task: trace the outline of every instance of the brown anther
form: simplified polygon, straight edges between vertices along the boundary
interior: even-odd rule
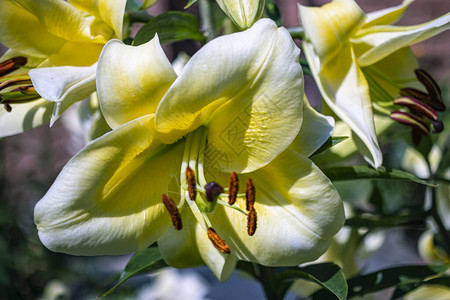
[[[33,85],[29,85],[25,86],[20,86],[19,89],[24,95],[32,95],[37,94],[37,93]]]
[[[8,87],[18,85],[22,85],[26,84],[26,85],[30,84],[31,85],[32,83],[31,78],[30,80],[28,76],[24,76],[20,77],[12,79],[5,81],[2,83],[0,83],[0,90],[2,90]],[[6,76],[5,78],[7,78]]]
[[[214,247],[220,251],[225,254],[227,254],[231,253],[231,251],[229,247],[225,242],[215,231],[212,227],[209,227],[207,231],[208,237],[211,241]]]
[[[229,205],[233,205],[236,201],[237,196],[239,188],[239,182],[237,174],[234,172],[230,174],[229,181],[229,191],[228,196],[229,200],[228,203]]]
[[[249,236],[253,236],[256,231],[257,225],[257,215],[256,211],[254,207],[252,207],[249,212],[247,216],[247,232]]]
[[[425,87],[430,96],[434,98],[437,98],[442,102],[441,90],[440,90],[439,86],[429,73],[422,69],[417,69],[414,71],[417,78]]]
[[[189,196],[192,201],[195,201],[196,199],[197,192],[196,185],[196,181],[194,171],[189,167],[187,167],[185,173],[187,184]]]
[[[27,61],[27,58],[23,57],[14,57],[12,58],[7,60],[0,63],[0,77],[8,74],[18,69],[22,66],[26,65]]]
[[[8,104],[4,104],[4,107],[7,112],[11,112],[12,111],[12,107]]]
[[[246,207],[247,211],[250,211],[254,204],[255,200],[255,187],[252,181],[252,179],[248,179],[246,183]]]
[[[182,221],[181,216],[175,203],[170,197],[163,193],[162,197],[162,201],[166,208],[169,213],[171,220],[175,230],[181,230],[182,228]]]

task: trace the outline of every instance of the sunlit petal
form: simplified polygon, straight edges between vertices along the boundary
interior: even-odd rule
[[[222,169],[226,171],[247,172],[265,165],[288,146],[297,134],[302,121],[303,77],[301,68],[298,62],[299,50],[292,41],[288,32],[283,28],[278,28],[272,20],[262,19],[246,31],[217,38],[206,45],[192,57],[160,103],[155,118],[157,129],[170,134],[173,139],[179,138],[204,123],[209,129],[208,143],[211,148],[223,153]]]
[[[152,114],[126,124],[90,143],[67,164],[43,199],[38,202],[35,208],[35,219],[41,240],[45,246],[54,251],[80,255],[118,254],[133,252],[148,246],[161,236],[170,225],[170,219],[161,201],[161,195],[177,187],[176,177],[179,173],[183,147],[181,143],[163,146],[155,137]]]
[[[155,112],[160,101],[172,83],[177,77],[169,61],[165,55],[159,43],[158,36],[155,36],[152,40],[145,44],[136,47],[126,45],[118,40],[112,40],[106,44],[99,60],[98,69],[97,91],[99,96],[101,109],[109,125],[114,128],[143,115]]]
[[[423,24],[412,26],[375,26],[359,31],[357,35],[352,39],[354,46],[355,52],[358,57],[358,62],[361,66],[365,66],[373,64],[402,48],[423,41],[444,31],[450,29],[450,12],[438,18]]]
[[[375,11],[367,14],[367,20],[362,28],[366,28],[371,26],[380,25],[389,25],[394,23],[399,20],[402,16],[404,12],[409,6],[409,5],[416,0],[404,0],[400,5]]]

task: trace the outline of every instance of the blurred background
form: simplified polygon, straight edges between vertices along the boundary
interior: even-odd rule
[[[67,116],[58,121],[51,129],[45,126],[21,134],[0,140],[0,299],[93,299],[106,290],[105,286],[111,283],[127,262],[130,256],[110,257],[76,257],[51,252],[41,246],[33,220],[33,209],[35,204],[46,192],[65,163],[78,151],[83,147],[83,140],[75,134],[69,111]],[[263,299],[263,292],[259,284],[248,279],[243,274],[236,272],[228,282],[220,284],[205,267],[194,270],[169,270],[157,276],[144,275],[129,281],[107,299],[176,299],[178,290],[183,299],[229,299],[233,297],[255,299]],[[421,262],[416,252],[416,241],[409,237],[417,238],[418,232],[392,230],[378,252],[374,254],[365,270],[370,270],[396,264]],[[423,67],[444,86],[449,86],[450,46],[450,32],[447,31],[425,42],[413,46],[413,50]],[[423,23],[444,14],[450,10],[450,0],[416,0],[406,12],[405,16],[399,24],[408,25]],[[330,1],[308,0],[277,0],[285,26],[298,26],[297,3],[314,6],[321,5]],[[168,10],[183,10],[188,0],[161,0],[149,10],[149,14],[158,14]],[[172,61],[181,49],[192,55],[199,48],[199,44],[188,41],[164,46],[167,55]],[[359,0],[355,1],[367,12],[400,4],[401,0]],[[341,184],[342,197],[351,200],[364,198],[364,183],[358,191]],[[320,97],[311,78],[306,77],[306,92],[312,103],[320,103]],[[424,191],[412,184],[393,187],[408,189],[414,194],[421,196]],[[195,6],[187,11],[193,14],[198,13]],[[0,45],[0,54],[7,49]],[[296,295],[290,294],[288,299],[295,299]]]

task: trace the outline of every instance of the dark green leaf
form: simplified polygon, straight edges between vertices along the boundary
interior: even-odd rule
[[[370,229],[379,228],[393,227],[402,226],[410,226],[418,228],[424,228],[426,215],[424,214],[417,215],[397,216],[378,216],[356,217],[347,219],[345,225],[352,227],[359,228],[366,228]]]
[[[340,136],[336,137],[331,137],[326,140],[322,146],[313,153],[310,157],[312,157],[319,154],[328,149],[348,139],[348,137],[344,136]]]
[[[125,267],[120,276],[117,283],[110,289],[98,297],[102,297],[110,294],[115,291],[118,287],[131,277],[139,274],[145,272],[151,272],[162,268],[167,266],[162,257],[157,247],[151,247],[138,252],[133,256]]]
[[[136,35],[133,44],[135,46],[143,44],[152,39],[157,32],[161,43],[169,43],[187,39],[191,39],[199,41],[203,41],[205,39],[204,34],[200,31],[197,19],[190,14],[178,12],[167,12],[153,18],[140,29]]]
[[[322,263],[311,265],[294,270],[290,270],[277,274],[277,281],[304,279],[313,282],[321,286],[325,289],[320,299],[335,299],[336,297],[339,299],[347,299],[347,285],[345,277],[341,269],[336,265],[332,263]]]
[[[139,0],[127,0],[125,8],[126,11],[138,11],[142,4]]]
[[[361,296],[365,294],[374,292],[395,286],[410,285],[422,282],[426,278],[433,275],[444,272],[450,267],[447,264],[442,266],[408,266],[391,268],[382,270],[365,275],[356,277],[348,280],[348,296],[349,298],[357,296]]]
[[[190,6],[194,4],[199,0],[189,0],[189,1],[184,8],[186,9],[190,7]]]
[[[367,166],[351,166],[347,167],[340,167],[326,168],[321,170],[333,181],[345,180],[364,179],[386,179],[407,180],[426,185],[433,186],[434,185],[416,177],[415,175],[397,169],[393,169],[377,170]]]
[[[268,17],[274,21],[276,22],[277,26],[282,26],[282,23],[281,14],[274,0],[266,0],[265,5],[265,11]]]

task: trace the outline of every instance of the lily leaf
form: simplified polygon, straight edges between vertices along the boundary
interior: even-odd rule
[[[155,35],[157,33],[162,44],[166,43],[170,43],[187,39],[191,39],[199,41],[203,41],[205,38],[204,34],[200,31],[198,22],[196,18],[190,14],[172,11],[157,16],[153,18],[138,31],[132,45],[136,46],[143,44],[151,40]]]
[[[103,297],[108,295],[115,291],[120,285],[130,278],[143,272],[149,272],[157,270],[167,266],[162,257],[157,247],[151,247],[145,249],[138,252],[133,256],[125,267],[120,276],[117,283],[110,289],[97,297]]]
[[[444,272],[450,267],[450,265],[432,266],[420,266],[416,265],[414,266],[407,266],[391,268],[382,270],[365,275],[352,278],[348,280],[348,296],[349,298],[385,289],[394,286],[399,286],[415,284],[419,284],[426,278],[433,275]]]
[[[424,285],[438,285],[450,287],[450,277],[448,276],[442,276],[444,277],[439,277],[417,283],[413,283],[397,287],[392,296],[391,299],[399,299],[403,297],[406,294]]]
[[[189,0],[189,1],[184,8],[186,9],[190,7],[190,6],[194,4],[199,0]]]
[[[330,137],[320,148],[316,150],[316,152],[311,155],[310,158],[321,153],[326,150],[344,141],[349,138],[346,136],[339,136],[335,137]]]
[[[346,220],[346,225],[356,228],[370,228],[368,229],[377,228],[382,228],[402,226],[412,226],[422,228],[426,227],[424,222],[427,214],[415,214],[417,215],[397,216],[379,216],[357,217],[351,218]]]
[[[335,299],[336,297],[339,299],[347,299],[348,288],[345,277],[341,269],[335,263],[321,263],[306,266],[295,270],[289,270],[278,274],[277,277],[278,281],[300,279],[302,279],[313,282],[323,287],[323,291],[322,297],[316,299]]]
[[[322,171],[333,181],[351,180],[358,179],[386,179],[407,180],[426,185],[431,186],[436,186],[421,179],[410,173],[396,169],[377,170],[367,166],[349,166],[347,167],[342,167],[324,168]]]

